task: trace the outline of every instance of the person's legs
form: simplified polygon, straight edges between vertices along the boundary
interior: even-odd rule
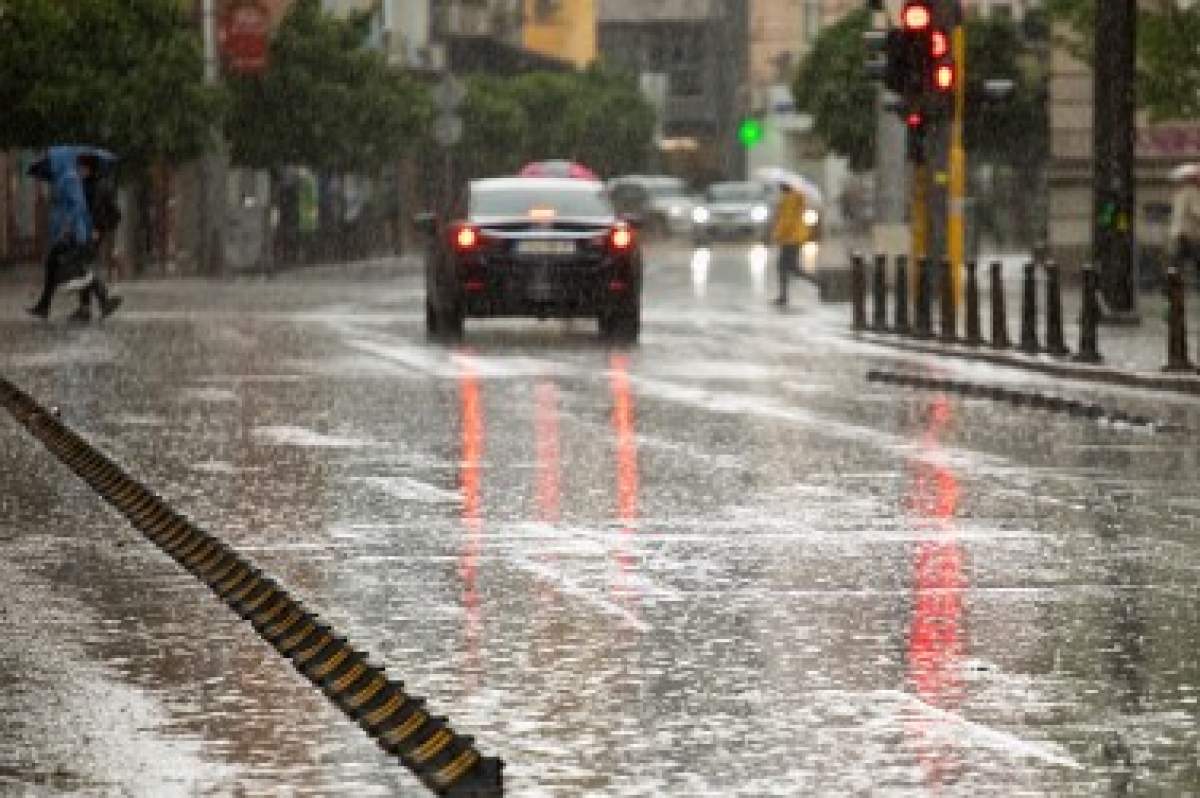
[[[788,301],[788,283],[790,274],[794,271],[798,263],[799,248],[792,245],[781,245],[778,252],[777,266],[779,285],[779,293],[774,303],[781,305],[786,305]]]
[[[59,267],[58,262],[64,250],[59,245],[51,246],[45,262],[45,274],[42,293],[34,306],[28,309],[30,314],[44,318],[48,317],[51,303],[54,292],[58,286]]]

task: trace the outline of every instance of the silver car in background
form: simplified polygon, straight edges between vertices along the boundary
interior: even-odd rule
[[[719,240],[746,240],[763,241],[767,237],[772,211],[772,197],[768,187],[761,183],[748,181],[712,183],[704,193],[703,202],[695,206],[692,211],[693,240],[698,244],[705,244]]]
[[[613,204],[622,215],[639,218],[646,232],[669,235],[687,235],[691,228],[691,219],[696,200],[690,195],[687,184],[683,179],[668,175],[627,175],[610,180],[606,187]]]

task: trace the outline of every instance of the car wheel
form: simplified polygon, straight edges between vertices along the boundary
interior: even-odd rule
[[[633,344],[637,342],[640,334],[640,302],[636,302],[601,315],[599,319],[599,330],[601,337],[605,340],[622,344]]]
[[[427,336],[436,336],[439,332],[439,320],[435,309],[432,303],[427,299],[425,303],[425,319]]]
[[[439,310],[433,303],[426,301],[426,327],[429,337],[444,341],[456,341],[462,338],[464,330],[464,319],[462,311],[458,309],[450,310]]]

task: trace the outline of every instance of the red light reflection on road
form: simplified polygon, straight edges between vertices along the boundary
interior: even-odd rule
[[[630,551],[630,542],[639,521],[639,496],[640,488],[636,426],[636,409],[629,377],[629,359],[628,355],[613,353],[610,357],[609,379],[612,404],[611,422],[615,437],[617,517],[622,523],[619,542],[614,555],[617,567],[617,574],[612,587],[614,599],[632,613],[630,605],[636,597],[630,585],[630,576],[635,571],[636,563]]]
[[[561,518],[560,479],[561,458],[559,422],[559,394],[556,384],[547,381],[539,383],[535,390],[535,422],[537,477],[536,495],[540,522],[550,524],[556,524]]]
[[[482,546],[483,522],[482,478],[485,434],[485,423],[480,382],[477,374],[464,362],[460,365],[459,384],[460,406],[461,450],[459,478],[462,506],[461,515],[465,530],[465,538],[460,554],[458,571],[462,584],[462,599],[465,616],[464,641],[469,690],[477,686],[480,662],[479,651],[482,626],[482,612],[477,583],[478,563]]]
[[[613,399],[612,424],[616,438],[617,468],[617,501],[618,517],[625,525],[626,531],[631,531],[638,519],[639,477],[636,432],[636,412],[628,372],[628,355],[614,354],[610,356],[610,387]]]
[[[913,585],[913,609],[908,648],[908,675],[913,690],[922,702],[937,709],[953,712],[963,703],[962,661],[965,653],[965,636],[963,595],[967,585],[964,568],[964,552],[958,539],[955,521],[961,494],[955,473],[939,462],[940,433],[954,420],[948,398],[939,394],[930,408],[929,421],[922,439],[922,454],[910,463],[913,474],[912,490],[907,502],[917,528],[925,533],[915,551]],[[961,765],[951,731],[943,721],[922,717],[911,724],[926,781],[932,786],[954,783]]]

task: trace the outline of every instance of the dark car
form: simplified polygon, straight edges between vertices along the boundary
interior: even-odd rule
[[[640,328],[642,256],[634,228],[616,215],[599,182],[575,179],[517,177],[477,180],[468,185],[464,218],[442,226],[433,233],[426,262],[426,312],[428,333],[437,337],[460,337],[467,317],[597,318],[602,337],[628,342],[636,341]]]

